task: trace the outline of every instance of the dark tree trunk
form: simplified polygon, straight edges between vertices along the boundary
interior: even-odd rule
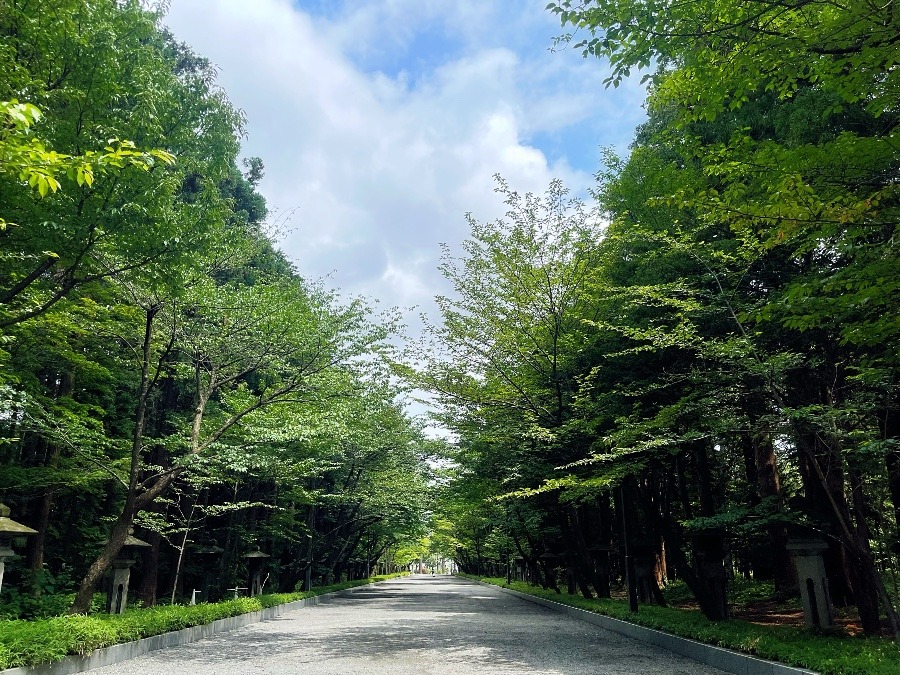
[[[154,531],[149,531],[142,537],[151,546],[143,551],[142,568],[142,578],[138,593],[144,607],[152,607],[156,605],[157,597],[160,551],[161,535]]]
[[[570,506],[567,514],[569,518],[570,528],[575,546],[579,564],[584,574],[589,581],[595,592],[600,596],[601,590],[605,590],[608,594],[608,583],[601,579],[599,575],[588,545],[585,539],[578,507]]]
[[[887,407],[881,414],[879,420],[879,425],[881,429],[882,439],[888,441],[893,441],[893,445],[889,445],[885,456],[888,478],[889,489],[893,506],[896,531],[900,533],[900,408]]]
[[[42,573],[45,560],[45,550],[54,494],[53,490],[45,488],[39,498],[37,506],[37,519],[33,528],[38,532],[31,538],[29,549],[29,568],[37,575]],[[71,397],[74,391],[74,375],[69,372],[64,372],[53,378],[55,390],[54,397],[58,399]],[[61,452],[61,445],[56,442],[50,442],[44,439],[47,446],[48,454],[46,461],[46,466],[53,467],[57,465]],[[41,585],[37,584],[34,589],[36,595],[40,594]]]
[[[683,580],[695,597],[702,611],[707,618],[714,620],[721,618],[720,613],[721,601],[711,593],[704,579],[700,578],[688,560],[684,552],[685,543],[681,530],[681,525],[673,518],[660,513],[652,502],[645,498],[639,498],[638,502],[643,513],[652,530],[660,533],[665,543],[665,553],[678,572],[679,576]],[[667,474],[668,482],[684,479],[676,472]],[[670,484],[667,491],[672,489]]]
[[[150,357],[154,320],[161,307],[156,306],[146,309],[145,326],[142,347],[141,376],[135,411],[135,425],[132,438],[130,474],[126,488],[125,503],[111,529],[109,539],[101,552],[89,568],[82,580],[69,613],[78,614],[88,613],[94,592],[101,579],[123,546],[136,514],[137,491],[143,447],[143,440],[149,394],[152,387],[150,372]]]
[[[701,515],[705,517],[711,517],[715,515],[716,509],[715,500],[713,492],[713,481],[709,458],[709,450],[707,441],[697,441],[692,444],[693,448],[692,454],[694,459],[699,493]]]
[[[777,461],[771,436],[764,434],[753,439],[753,445],[756,470],[756,482],[761,499],[773,499],[780,510],[783,503],[780,477],[777,466]],[[795,567],[787,546],[788,533],[784,525],[772,524],[767,527],[771,548],[772,559],[774,564],[774,578],[776,594],[784,596],[796,593],[798,580]]]
[[[38,501],[37,510],[37,520],[34,524],[34,529],[38,532],[31,539],[29,543],[29,568],[37,575],[43,571],[44,564],[45,548],[54,492],[46,488]],[[35,585],[35,595],[40,595],[40,585]]]
[[[865,634],[876,635],[880,633],[881,625],[878,600],[878,588],[865,570],[865,560],[860,560],[861,564],[852,566],[851,569],[855,576],[854,585],[858,590],[857,595],[857,606],[859,610],[861,623]],[[862,549],[859,553],[861,558],[867,557],[871,560],[871,552],[869,544],[871,537],[865,513],[867,509],[863,492],[861,476],[851,460],[848,465],[848,471],[851,482],[851,496],[857,528],[857,537]]]

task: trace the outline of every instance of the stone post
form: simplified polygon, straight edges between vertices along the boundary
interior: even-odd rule
[[[122,614],[127,606],[127,602],[130,577],[130,568],[136,562],[134,559],[122,558],[120,557],[113,560],[110,576],[110,584],[107,595],[107,612],[111,614]]]
[[[822,554],[828,547],[828,543],[817,537],[793,537],[788,540],[787,549],[793,553],[797,572],[806,623],[813,630],[829,629],[833,624],[832,604]]]

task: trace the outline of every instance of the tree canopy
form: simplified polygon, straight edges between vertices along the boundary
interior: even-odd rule
[[[71,611],[88,612],[98,585],[131,531],[152,544],[136,569],[140,599],[147,605],[203,587],[206,599],[222,597],[225,587],[246,585],[247,553],[258,548],[271,555],[271,587],[289,591],[300,585],[361,576],[392,566],[391,552],[422,536],[428,470],[423,461],[424,434],[397,402],[402,389],[387,376],[382,359],[399,327],[394,312],[375,313],[368,299],[346,299],[299,274],[267,235],[265,201],[256,189],[265,169],[261,159],[237,160],[244,119],[217,84],[213,66],[161,27],[161,15],[140,3],[109,0],[58,0],[48,3],[0,3],[0,262],[0,495],[37,532],[26,554],[28,573],[18,575],[19,595],[4,592],[0,613],[37,615],[53,603],[39,601],[46,590],[77,591]]]
[[[831,594],[837,605],[856,605],[865,632],[878,633],[884,616],[897,633],[896,601],[884,580],[897,577],[900,512],[898,349],[898,193],[897,27],[890,5],[713,1],[696,3],[599,1],[550,3],[566,32],[556,42],[605,61],[611,86],[642,69],[649,84],[648,121],[638,129],[628,157],[607,153],[588,206],[575,201],[556,212],[561,185],[553,184],[546,200],[501,186],[514,208],[497,225],[473,222],[463,258],[444,266],[459,299],[442,300],[443,323],[432,331],[436,345],[416,381],[438,394],[444,421],[458,436],[453,473],[441,495],[454,519],[441,527],[466,571],[497,574],[514,560],[521,573],[549,588],[564,580],[586,596],[609,594],[608,564],[624,579],[627,554],[643,560],[642,600],[664,603],[666,581],[683,580],[708,618],[727,618],[727,576],[772,580],[779,598],[798,592],[788,541],[800,535],[823,537]]]

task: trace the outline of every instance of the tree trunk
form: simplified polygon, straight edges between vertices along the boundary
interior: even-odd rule
[[[151,546],[143,551],[142,578],[138,593],[140,599],[144,607],[152,607],[156,605],[157,597],[159,564],[161,537],[159,533],[154,531],[148,531],[144,538]]]
[[[779,510],[783,507],[783,497],[774,446],[770,434],[760,434],[753,439],[754,456],[756,468],[756,482],[761,499],[775,499]],[[796,593],[798,583],[795,565],[787,548],[788,531],[783,525],[773,524],[767,527],[771,548],[772,559],[774,564],[774,579],[776,593],[784,597]]]
[[[136,514],[136,503],[138,483],[142,462],[143,439],[148,400],[152,384],[150,374],[150,360],[154,320],[161,308],[158,304],[146,309],[145,316],[145,327],[142,346],[141,374],[139,390],[135,410],[135,427],[133,432],[129,481],[126,487],[125,503],[111,530],[109,539],[101,552],[89,568],[76,594],[70,613],[79,614],[87,613],[90,607],[94,592],[101,579],[124,544]]]
[[[45,488],[40,496],[37,510],[38,516],[34,528],[38,533],[30,540],[30,569],[34,572],[36,581],[38,575],[43,572],[47,535],[54,494],[53,490]],[[71,397],[74,390],[74,375],[70,372],[59,373],[55,394],[56,399]],[[61,452],[61,447],[59,443],[47,441],[49,454],[45,465],[52,468],[57,465]],[[40,584],[36,584],[34,588],[35,596],[40,594]]]
[[[39,500],[37,512],[37,520],[33,528],[38,532],[30,540],[30,556],[29,567],[34,572],[36,581],[38,575],[43,572],[45,546],[53,497],[53,491],[45,489]],[[40,585],[36,584],[34,589],[35,595],[40,595]]]
[[[127,506],[113,524],[108,541],[101,552],[89,568],[77,592],[72,606],[69,611],[73,614],[84,614],[89,611],[95,590],[103,576],[109,568],[124,544],[126,538],[133,521],[133,513]]]
[[[885,458],[888,475],[888,482],[893,508],[896,531],[900,533],[900,409],[887,406],[880,416],[879,423],[883,440],[894,442],[888,447]]]
[[[571,532],[579,565],[583,574],[590,583],[598,597],[603,597],[600,592],[608,592],[608,586],[597,572],[596,566],[584,535],[577,507],[569,505],[567,512]]]
[[[695,463],[699,492],[701,512],[701,516],[708,517],[714,516],[716,511],[715,501],[713,493],[713,482],[709,459],[709,449],[706,441],[701,440],[692,443],[693,448],[692,453]]]
[[[881,625],[878,602],[878,589],[874,584],[870,574],[865,573],[866,561],[861,559],[862,565],[855,565],[851,568],[856,577],[854,585],[858,590],[857,595],[857,603],[864,632],[869,635],[876,635],[880,633]],[[849,460],[848,468],[851,484],[851,497],[854,508],[856,525],[856,533],[861,548],[860,555],[871,559],[871,551],[869,544],[871,536],[865,515],[866,507],[862,487],[862,479],[853,462]]]
[[[816,445],[806,445],[804,449],[808,465],[824,490],[830,507],[829,513],[835,522],[842,543],[848,554],[848,568],[856,605],[859,609],[864,632],[870,636],[880,633],[879,602],[884,606],[895,638],[900,636],[900,619],[886,590],[870,551],[868,541],[868,527],[865,519],[860,477],[851,464],[851,495],[858,491],[859,505],[853,504],[857,513],[856,528],[854,528],[844,494],[844,473],[839,450],[823,441],[816,435]],[[822,447],[825,461],[830,462],[824,467],[813,448]],[[834,489],[840,487],[840,493],[835,495]],[[839,484],[836,477],[840,477]]]

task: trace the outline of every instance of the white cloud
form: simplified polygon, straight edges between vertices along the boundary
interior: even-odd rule
[[[493,174],[501,173],[515,190],[542,192],[553,177],[562,178],[577,191],[585,188],[595,167],[572,168],[563,152],[552,161],[528,140],[535,135],[561,133],[571,125],[597,114],[614,118],[623,111],[602,101],[600,65],[545,52],[554,30],[552,21],[536,4],[514,14],[510,8],[480,1],[384,0],[350,3],[335,16],[309,16],[287,0],[173,0],[166,22],[176,35],[221,68],[220,83],[249,118],[245,154],[263,157],[267,174],[260,188],[273,211],[294,214],[282,246],[304,275],[316,278],[331,273],[331,283],[349,293],[378,297],[384,305],[433,307],[431,296],[446,289],[436,270],[442,241],[454,246],[467,235],[464,213],[471,212],[481,221],[496,218],[505,210],[494,190]],[[435,67],[386,70],[366,67],[367,56],[376,63],[399,53],[412,64],[422,64],[407,52],[420,26],[443,32],[459,45],[456,54],[429,53]],[[519,51],[526,32],[540,28],[532,52]],[[511,30],[508,44],[496,38]],[[611,141],[621,146],[629,139],[617,137]]]

